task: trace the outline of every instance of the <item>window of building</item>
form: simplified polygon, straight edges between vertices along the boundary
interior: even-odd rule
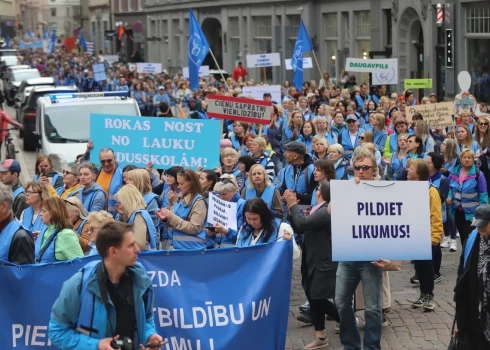
[[[132,11],[131,4],[132,0],[127,0],[127,4],[128,12]]]
[[[150,23],[150,32],[149,32],[151,37],[157,36],[156,35],[156,22],[155,20],[151,20]]]
[[[68,6],[66,9],[66,16],[69,17],[70,17],[70,9]]]
[[[118,7],[116,11],[114,12],[123,12],[122,4],[122,0],[118,0]]]
[[[475,3],[469,4],[465,7],[466,29],[466,34],[476,34],[485,33],[490,35],[490,4],[483,2],[479,3]]]
[[[174,37],[174,47],[175,57],[174,66],[176,66],[179,64],[180,60],[181,52],[180,37],[181,36],[177,35],[175,36]]]
[[[230,16],[228,25],[229,29],[229,33],[230,37],[239,37],[240,35],[239,22],[239,18],[237,17],[231,17]]]
[[[161,34],[164,36],[168,36],[168,21],[166,20],[162,20],[161,29]]]
[[[356,35],[358,38],[360,37],[367,38],[365,37],[370,37],[370,12],[368,11],[361,11],[356,13]]]
[[[467,56],[468,71],[472,77],[472,82],[470,91],[478,102],[484,102],[490,105],[490,81],[488,78],[490,75],[490,66],[488,63],[488,57],[490,57],[490,39],[467,39]]]
[[[255,36],[258,37],[272,37],[272,20],[270,16],[257,16],[259,17],[254,17],[255,29]]]
[[[184,19],[184,33],[185,33],[187,38],[189,37],[190,27],[189,19]]]
[[[337,25],[337,13],[330,13],[324,15],[325,31],[325,37],[328,38],[337,38],[338,34]]]
[[[51,13],[51,17],[56,17],[56,8],[52,8],[50,9]]]
[[[290,29],[289,28],[290,31],[288,36],[291,38],[292,38],[296,39],[300,26],[301,16],[299,15],[289,15],[291,16],[287,16],[288,25]]]
[[[143,0],[138,0],[138,11],[143,11]]]

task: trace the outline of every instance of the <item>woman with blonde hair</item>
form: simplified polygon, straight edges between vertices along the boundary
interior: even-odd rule
[[[421,138],[424,152],[428,153],[430,152],[434,152],[435,142],[431,135],[430,134],[429,128],[427,122],[423,120],[419,120],[415,122],[414,131],[415,135],[419,136]]]
[[[359,141],[360,139],[359,143],[361,147],[367,144],[372,144],[374,147],[374,136],[373,132],[369,131],[364,131],[360,134]],[[381,153],[377,147],[375,147],[375,151],[374,152],[377,166],[381,165],[381,160],[382,158]]]
[[[76,197],[71,197],[64,200],[68,213],[69,219],[73,226],[73,230],[78,234],[79,241],[83,252],[87,252],[89,249],[90,238],[90,234],[88,231],[88,226],[86,225],[87,213],[83,205],[80,200]]]
[[[485,150],[489,145],[490,147],[490,135],[489,120],[485,117],[480,117],[477,123],[477,127],[475,133],[475,140],[478,144],[480,149]]]
[[[150,177],[148,170],[144,169],[135,169],[128,172],[127,179],[127,184],[131,184],[135,186],[140,192],[143,196],[146,206],[145,210],[149,213],[151,217],[155,227],[158,227],[160,221],[156,215],[157,210],[158,211],[161,204],[158,195],[152,192],[152,189]]]
[[[248,186],[241,191],[241,198],[247,200],[256,197],[262,198],[269,208],[277,217],[282,218],[283,216],[283,210],[281,196],[279,192],[271,182],[263,166],[259,164],[255,164],[250,169],[248,177]]]
[[[133,231],[135,235],[136,241],[141,250],[156,249],[156,230],[150,215],[146,210],[146,204],[141,193],[134,185],[129,184],[122,187],[115,195],[116,203],[116,209],[119,215],[120,221],[133,225]]]
[[[115,221],[112,215],[106,211],[102,210],[101,211],[95,212],[90,213],[87,218],[86,225],[88,227],[88,231],[90,235],[90,240],[88,252],[84,252],[86,256],[97,255],[98,253],[95,243],[97,235],[101,228],[107,223]]]
[[[379,151],[380,153],[384,152],[384,150],[388,134],[386,130],[386,118],[384,114],[380,113],[376,113],[374,116],[375,120],[376,118],[376,123],[371,125],[373,125],[373,142],[376,147]]]
[[[476,154],[480,153],[479,152],[479,147],[477,142],[473,140],[473,137],[471,132],[468,126],[463,124],[457,127],[457,138],[458,142],[457,147],[457,152],[460,156],[462,154],[463,150],[467,149],[471,150]]]
[[[317,135],[315,136],[314,136],[312,141],[313,145],[312,159],[314,163],[318,160],[323,159],[328,159],[328,152],[329,143],[326,138]]]
[[[33,181],[26,184],[26,203],[28,206],[22,213],[19,220],[25,228],[29,231],[35,236],[45,229],[45,225],[43,223],[39,214],[42,210],[42,205],[50,196],[48,187],[45,182]]]
[[[220,156],[222,165],[221,171],[217,171],[217,173],[222,174],[232,174],[236,178],[239,188],[243,188],[245,180],[244,174],[238,169],[238,165],[239,153],[235,149],[231,148],[225,148],[220,152]]]
[[[61,199],[57,197],[52,197],[45,200],[42,204],[42,210],[39,214],[45,227],[38,236],[35,243],[35,251],[36,263],[51,263],[61,261],[70,260],[84,256],[83,252],[81,248],[77,234],[73,231],[73,227],[69,217],[65,202]]]
[[[441,152],[444,158],[445,163],[443,165],[441,169],[441,173],[448,178],[451,172],[455,166],[459,164],[459,156],[457,150],[458,146],[455,140],[451,138],[446,138],[440,147]]]

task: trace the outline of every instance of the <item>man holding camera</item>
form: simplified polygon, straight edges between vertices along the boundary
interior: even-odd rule
[[[131,350],[142,349],[162,349],[164,340],[156,332],[153,313],[153,292],[151,281],[143,267],[137,261],[139,250],[131,225],[119,222],[110,222],[101,227],[95,243],[102,260],[90,262],[64,283],[60,295],[53,306],[49,326],[49,337],[53,345],[62,349],[71,349],[75,350],[90,349],[106,350],[115,349]]]

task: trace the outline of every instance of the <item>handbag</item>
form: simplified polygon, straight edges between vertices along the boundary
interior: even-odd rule
[[[451,332],[451,337],[450,341],[448,345],[448,350],[471,350],[468,343],[468,338],[465,336],[461,337],[455,329],[456,321],[456,312],[455,314]]]
[[[392,260],[390,264],[383,269],[383,271],[398,271],[402,270],[403,265],[403,261],[399,260]]]

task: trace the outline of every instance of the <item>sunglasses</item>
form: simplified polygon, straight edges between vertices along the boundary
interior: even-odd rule
[[[349,124],[356,123],[356,120],[354,120],[350,119],[352,120],[347,120],[348,125]]]
[[[232,183],[233,184],[232,180],[229,178],[220,178],[216,181],[219,182],[220,182],[224,184]]]
[[[369,171],[367,170],[374,168],[371,166],[364,165],[362,166],[354,166],[354,169],[357,171],[361,171],[359,170],[365,171]]]
[[[490,124],[488,123],[479,123],[480,126],[487,126]]]
[[[360,140],[365,140],[365,136],[360,136]]]
[[[76,176],[78,175],[74,173],[69,171],[63,170],[63,175],[67,175],[70,174]]]
[[[103,160],[100,160],[101,164],[107,164],[105,163],[110,164],[113,162],[113,158],[109,159]]]

